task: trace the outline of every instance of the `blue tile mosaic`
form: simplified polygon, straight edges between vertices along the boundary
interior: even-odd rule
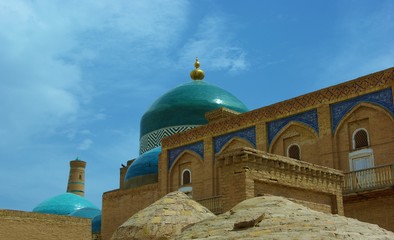
[[[268,133],[268,145],[270,146],[273,140],[278,133],[285,126],[290,122],[293,121],[302,123],[312,128],[317,134],[319,133],[318,124],[318,118],[317,109],[314,109],[309,111],[298,114],[288,117],[280,119],[267,123]]]
[[[192,151],[196,153],[203,159],[204,159],[204,146],[203,141],[201,141],[195,143],[179,147],[168,151],[168,169],[170,169],[172,165],[177,158],[183,151],[188,150]]]
[[[332,129],[333,132],[335,132],[338,125],[345,115],[354,107],[360,103],[365,102],[375,104],[380,106],[384,108],[394,115],[394,107],[393,102],[392,89],[388,88],[380,91],[359,96],[342,102],[336,103],[331,105]]]
[[[214,152],[215,154],[218,153],[227,142],[234,137],[239,137],[247,140],[254,145],[255,148],[256,146],[256,135],[255,128],[254,126],[252,127],[241,130],[216,137],[215,136],[213,140],[214,148]]]
[[[102,220],[102,216],[101,214],[97,216],[92,219],[92,232],[93,234],[97,234],[101,233],[101,226]]]
[[[142,154],[137,158],[136,158],[127,170],[126,174],[124,179],[125,183],[135,178],[136,177],[145,176],[143,175],[157,174],[158,172],[158,160],[162,149],[160,145],[159,147],[154,148]]]

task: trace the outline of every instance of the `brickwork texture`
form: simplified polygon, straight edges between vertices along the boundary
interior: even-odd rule
[[[36,240],[71,240],[69,239],[78,240],[86,240],[92,238],[91,231],[91,219],[55,215],[9,210],[0,210],[0,239],[15,240],[27,239]]]

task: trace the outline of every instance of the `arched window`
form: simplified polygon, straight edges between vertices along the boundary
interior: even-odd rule
[[[363,148],[369,147],[368,133],[367,133],[366,129],[357,129],[353,134],[353,149],[355,150]]]
[[[188,169],[184,169],[182,173],[181,185],[183,185],[190,184],[191,182],[191,171]]]
[[[300,156],[301,156],[300,153],[300,147],[298,145],[294,144],[293,144],[288,147],[288,149],[287,156],[291,158],[300,160],[301,159]]]

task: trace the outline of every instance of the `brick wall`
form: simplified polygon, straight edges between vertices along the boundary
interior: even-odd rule
[[[333,213],[343,214],[342,195],[342,190],[341,185],[343,181],[343,175],[339,171],[284,157],[248,148],[242,148],[217,155],[218,166],[221,172],[220,185],[222,200],[223,210],[227,211],[242,200],[265,194],[277,195],[295,199],[316,210]]]
[[[189,169],[191,172],[191,182],[193,183],[186,185],[188,186],[193,185],[193,197],[202,198],[206,195],[204,192],[207,188],[204,188],[205,180],[205,174],[203,160],[197,155],[191,152],[187,152],[179,157],[173,165],[169,171],[169,187],[166,192],[178,191],[181,186],[182,173],[185,169]]]
[[[301,124],[294,123],[280,133],[277,138],[272,144],[270,153],[279,154],[277,155],[287,156],[287,150],[289,146],[293,144],[297,144],[300,148],[301,152],[300,151],[301,160],[315,164],[323,165],[319,160],[319,152],[318,143],[319,143],[317,134],[313,132],[313,130]]]
[[[375,165],[393,163],[394,145],[394,132],[393,117],[383,107],[372,104],[357,106],[343,118],[334,133],[331,112],[332,104],[384,89],[394,88],[394,68],[372,74],[344,83],[248,112],[235,116],[225,118],[194,129],[162,139],[162,153],[160,154],[158,184],[150,190],[151,187],[142,187],[138,189],[105,193],[103,197],[103,209],[104,229],[109,229],[107,237],[133,213],[152,203],[155,199],[179,188],[181,170],[190,167],[192,172],[193,197],[197,199],[222,195],[225,210],[246,198],[265,193],[284,195],[296,198],[302,202],[308,202],[315,209],[343,213],[343,206],[341,188],[332,176],[338,176],[338,172],[330,172],[327,168],[315,167],[311,163],[346,171],[349,169],[350,133],[354,127],[360,126],[368,129],[375,158]],[[279,166],[259,165],[250,160],[246,167],[241,157],[235,165],[233,157],[223,160],[220,167],[213,148],[213,138],[246,128],[255,126],[256,149],[285,156],[288,145],[295,143],[301,146],[301,160],[291,168],[283,168]],[[268,143],[269,130],[267,126],[269,122],[303,113],[307,111],[317,111],[317,123],[311,127],[302,123],[291,121],[277,133],[272,142]],[[200,141],[204,142],[204,157],[200,159],[185,155],[181,157],[169,168],[168,155],[170,150]],[[228,150],[245,144],[239,142],[231,142],[235,138],[229,140]],[[285,159],[275,155],[276,159]]]
[[[352,136],[354,131],[358,129],[363,128],[367,130],[369,137],[370,145],[373,150],[374,160],[375,158],[374,165],[377,166],[385,165],[393,162],[392,156],[394,155],[394,127],[392,116],[379,107],[368,104],[364,104],[356,109],[350,114],[346,118],[338,129],[334,139],[338,154],[337,162],[338,161],[339,168],[345,171],[349,171],[349,160],[348,153],[355,150],[352,149]]]
[[[280,155],[286,155],[287,146],[294,143],[301,147],[301,161],[349,172],[349,153],[353,151],[352,146],[352,133],[359,128],[367,129],[370,141],[370,147],[373,151],[374,166],[393,164],[394,146],[394,118],[389,109],[365,99],[357,103],[334,124],[332,113],[332,106],[336,104],[351,101],[364,95],[373,94],[385,89],[390,89],[394,99],[394,67],[386,70],[367,75],[354,80],[326,88],[291,99],[218,121],[213,121],[206,125],[162,139],[163,154],[159,166],[161,170],[161,189],[167,189],[168,184],[166,166],[168,150],[198,141],[204,140],[204,159],[204,170],[198,178],[205,183],[204,187],[213,189],[211,196],[223,195],[223,191],[238,193],[233,195],[223,196],[224,202],[233,205],[243,198],[252,194],[248,192],[253,190],[255,194],[260,194],[259,185],[253,182],[263,176],[254,176],[254,181],[249,172],[243,172],[242,168],[232,168],[228,166],[226,171],[217,167],[212,146],[212,139],[218,136],[254,126],[256,131],[256,149]],[[317,111],[317,126],[312,127],[296,121],[290,121],[280,130],[270,144],[268,139],[270,132],[267,123],[307,112],[308,111]],[[303,173],[298,176],[290,171],[283,171],[283,174],[298,179],[295,184],[301,180],[308,191],[315,192],[327,192],[327,186],[320,184],[321,189],[317,189],[313,182],[305,181]],[[324,199],[331,199],[333,209],[337,203],[338,212],[344,205],[338,191],[329,193]],[[321,200],[317,196],[314,208],[320,208],[325,211],[329,209],[328,204],[317,202]],[[289,189],[281,192],[270,190],[272,193],[284,195]],[[381,218],[386,218],[386,214],[383,210]],[[368,215],[368,206],[363,211]],[[224,177],[228,181],[220,181]],[[294,192],[293,195],[303,195]],[[285,179],[280,176],[281,182]],[[214,171],[206,171],[211,168]],[[208,175],[213,177],[213,182],[211,179]],[[309,195],[305,191],[305,196]],[[299,201],[303,201],[299,196]],[[229,140],[230,143],[234,138]]]
[[[355,218],[361,221],[377,224],[381,227],[394,232],[394,199],[393,190],[391,190],[391,195],[375,197],[375,198],[360,199],[355,201],[344,201],[344,211],[346,217]]]
[[[29,239],[34,240],[71,240],[69,239],[78,240],[87,240],[92,238],[91,231],[91,219],[63,216],[20,211],[6,210],[0,210],[0,239],[15,240]]]
[[[246,183],[246,175],[245,170],[231,167],[225,169],[220,167],[220,177],[219,181],[220,191],[222,203],[222,211],[225,212],[229,210],[237,204],[242,201],[251,197],[247,196]]]
[[[162,140],[162,146],[169,149],[187,144],[195,142],[208,136],[217,136],[241,129],[250,126],[257,126],[257,149],[267,151],[265,127],[264,123],[317,108],[319,117],[319,135],[322,137],[331,136],[331,125],[330,104],[342,101],[362,95],[390,87],[394,88],[394,68],[390,68],[385,70],[361,77],[357,79],[333,86],[310,93],[291,99],[268,106],[253,110],[219,122],[215,122],[171,136],[167,137]],[[329,150],[330,150],[330,145],[322,145]],[[323,143],[330,143],[329,139],[325,139]]]
[[[255,181],[255,196],[261,196],[266,194],[278,196],[281,196],[292,199],[296,202],[308,207],[314,210],[327,213],[332,213],[332,205],[335,205],[335,202],[333,202],[335,196],[331,194],[313,191],[308,191],[304,189],[284,185],[280,185],[274,182],[268,183],[270,182]]]
[[[148,206],[160,198],[161,196],[159,193],[157,184],[150,184],[134,189],[122,190],[118,190],[107,192],[103,194],[102,216],[102,232],[101,232],[103,240],[109,240],[116,229],[134,214],[140,210]]]

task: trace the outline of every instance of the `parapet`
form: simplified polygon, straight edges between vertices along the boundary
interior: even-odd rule
[[[222,153],[216,155],[216,161],[220,174],[220,193],[222,197],[223,210],[225,211],[230,209],[238,203],[246,199],[267,194],[281,196],[295,199],[307,206],[313,209],[329,213],[339,214],[343,214],[342,188],[344,176],[341,171],[321,166],[316,165],[302,161],[257,150],[252,148],[243,147]]]
[[[205,113],[205,117],[208,121],[210,123],[217,122],[239,115],[240,113],[236,111],[223,107]]]

